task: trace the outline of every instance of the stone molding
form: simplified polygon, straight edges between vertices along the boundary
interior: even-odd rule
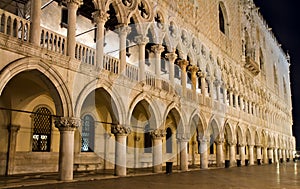
[[[70,117],[57,117],[55,118],[54,119],[55,127],[57,128],[61,131],[73,131],[79,127],[81,123],[81,119],[80,118]]]
[[[151,130],[150,135],[151,135],[153,139],[160,139],[164,137],[165,137],[166,133],[167,132],[163,129],[156,129],[152,131]]]
[[[127,127],[120,125],[113,125],[111,128],[111,132],[115,135],[119,135],[126,136],[131,133],[131,129],[128,127]]]

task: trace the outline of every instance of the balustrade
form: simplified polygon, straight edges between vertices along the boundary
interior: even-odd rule
[[[48,30],[44,28],[42,28],[41,31],[41,40],[40,45],[41,47],[51,51],[57,52],[61,54],[66,55],[66,49],[65,51],[66,43],[66,37],[63,36],[52,31]]]
[[[151,86],[155,87],[155,75],[149,72],[146,72],[145,76],[146,74],[146,84]]]
[[[138,67],[128,64],[126,66],[126,71],[125,76],[129,79],[133,81],[138,81]]]
[[[119,59],[106,55],[105,55],[103,59],[103,69],[104,69],[115,74],[118,74],[120,63]]]
[[[18,16],[1,9],[0,10],[0,32],[5,34],[16,38],[21,40],[22,41],[27,41],[29,40],[30,26],[30,21],[27,20]]]

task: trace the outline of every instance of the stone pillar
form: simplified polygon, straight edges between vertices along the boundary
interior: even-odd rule
[[[195,65],[191,65],[193,66],[189,66],[189,68],[188,68],[191,73],[192,91],[193,89],[193,99],[196,99],[196,95],[197,81],[197,73],[199,70],[199,68]]]
[[[126,65],[127,64],[126,59],[126,46],[127,34],[132,30],[128,26],[124,24],[120,24],[117,29],[119,35],[120,41],[119,48],[119,55],[120,65],[118,72],[119,70],[119,74],[121,74],[125,75]]]
[[[169,62],[169,76],[170,84],[172,88],[173,91],[175,86],[174,75],[174,63],[177,58],[177,54],[173,52],[169,53],[168,53],[165,55]]]
[[[282,157],[284,163],[286,160],[286,150],[284,149],[282,149]]]
[[[104,50],[105,37],[104,36],[104,26],[109,16],[107,13],[101,10],[96,10],[98,11],[94,12],[92,16],[93,16],[94,22],[95,22],[97,26],[96,41],[96,62],[97,68],[103,69]]]
[[[263,162],[264,164],[268,164],[268,155],[267,150],[268,152],[267,147],[263,147]]]
[[[207,169],[208,167],[208,159],[207,148],[208,150],[207,144],[209,141],[209,140],[205,138],[201,138],[199,139],[200,145],[199,149],[200,157],[200,167],[203,169]]]
[[[235,103],[235,107],[238,109],[239,109],[239,105],[237,92],[235,96],[234,94],[235,100],[234,99]]]
[[[259,145],[257,145],[257,162],[260,166],[262,158],[261,151],[261,146]]]
[[[9,125],[7,128],[9,132],[9,137],[8,150],[7,165],[6,175],[10,175],[14,174],[14,170],[15,164],[14,166],[15,158],[16,148],[17,134],[18,130],[19,132],[20,126],[18,125]]]
[[[63,181],[68,181],[73,180],[73,171],[74,151],[74,132],[79,126],[81,122],[82,121],[78,118],[68,117],[57,117],[55,120],[55,127],[59,128],[60,134],[60,139],[59,160],[59,179]]]
[[[233,92],[231,89],[229,92],[229,104],[232,108],[233,106]]]
[[[224,139],[218,139],[216,142],[216,162],[218,167],[222,167],[223,165],[223,147]]]
[[[154,173],[158,173],[162,171],[162,165],[163,161],[162,156],[162,142],[163,136],[164,138],[166,134],[165,130],[161,129],[157,129],[153,131],[152,130],[150,134],[151,134],[153,141],[153,152],[152,157],[153,167],[153,171]]]
[[[31,14],[30,21],[31,19],[30,30],[30,42],[34,44],[35,45],[39,46],[40,45],[41,27],[40,29],[41,11],[41,0],[33,0],[35,1],[31,1]],[[6,28],[6,24],[5,27],[3,28]]]
[[[201,72],[200,71],[199,75],[201,83],[201,93],[203,98],[203,102],[204,102],[206,94],[206,82],[205,77],[206,77],[205,73]]]
[[[273,162],[273,148],[269,147],[271,148],[268,148],[268,154],[269,164],[272,164]]]
[[[235,153],[236,144],[234,143],[229,143],[230,147],[229,151],[230,155],[229,159],[230,161],[230,166],[234,166],[236,162],[236,151]]]
[[[244,100],[241,94],[240,99],[240,109],[243,111],[245,111],[244,102]]]
[[[187,146],[188,140],[183,138],[182,138],[178,139],[178,140],[180,144],[180,167],[181,171],[188,171],[188,159]]]
[[[179,65],[181,69],[181,78],[182,92],[182,96],[185,97],[186,97],[186,92],[187,78],[187,74],[186,70],[188,63],[188,61],[186,60],[180,60],[179,63]]]
[[[75,54],[76,40],[75,35],[76,37],[76,20],[78,7],[83,4],[83,1],[81,0],[65,0],[63,1],[67,2],[68,12],[68,20],[67,39],[67,55],[71,57],[71,58],[75,58]]]
[[[214,83],[215,88],[216,86],[216,100],[220,101],[221,97],[220,99],[220,88],[221,82],[219,80],[215,80]]]
[[[115,136],[115,175],[118,176],[126,176],[127,172],[126,165],[127,162],[126,153],[127,155],[126,150],[127,146],[126,142],[128,134],[132,133],[131,132],[130,128],[122,126],[123,125],[114,125],[111,127],[111,131]]]
[[[140,35],[135,37],[135,41],[138,45],[139,49],[139,71],[138,78],[140,82],[145,82],[146,78],[145,69],[145,47],[146,45],[149,41],[148,37],[142,36],[144,35]]]
[[[224,84],[223,89],[223,96],[224,100],[223,98],[223,103],[227,105],[227,90]]]
[[[278,149],[278,156],[280,161],[282,161],[283,160],[282,155],[282,149]]]
[[[248,146],[249,152],[249,165],[254,165],[254,145],[250,145]]]
[[[239,151],[240,155],[241,165],[245,165],[245,145],[243,144],[239,144]]]
[[[273,151],[274,155],[274,163],[278,163],[278,148],[274,148],[274,153]]]
[[[154,52],[155,56],[155,66],[156,82],[156,87],[161,88],[161,78],[160,80],[161,74],[161,54],[164,50],[165,49],[161,44],[157,44],[153,46],[152,45],[151,50]]]

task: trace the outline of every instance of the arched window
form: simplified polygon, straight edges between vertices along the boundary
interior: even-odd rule
[[[166,153],[172,153],[172,132],[170,128],[167,128],[166,133]]]
[[[218,9],[219,15],[219,30],[224,34],[228,36],[228,19],[227,19],[225,7],[223,3],[219,3]]]
[[[51,137],[51,133],[52,121],[51,114],[50,110],[45,107],[41,107],[36,110],[32,117],[33,119],[33,126],[32,145],[32,151],[37,152],[48,152],[50,151]]]
[[[144,153],[152,153],[152,141],[150,131],[150,126],[148,123],[145,127],[144,140]]]
[[[210,137],[210,154],[214,154],[214,137],[212,134]]]
[[[82,130],[82,139],[81,152],[93,152],[94,150],[94,138],[95,126],[95,122],[92,116],[90,115],[86,115],[83,117]]]

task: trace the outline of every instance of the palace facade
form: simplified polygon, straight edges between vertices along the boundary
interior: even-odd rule
[[[152,167],[154,173],[161,172],[166,162],[171,162],[181,170],[186,171],[191,167],[207,168],[213,166],[224,167],[287,162],[294,158],[295,140],[292,133],[292,108],[289,70],[290,58],[282,49],[252,0],[75,0],[1,0],[0,5],[0,170],[0,175],[47,172],[59,172],[60,180],[73,180],[73,171],[114,169],[116,175],[125,176],[129,167],[134,169]]]

